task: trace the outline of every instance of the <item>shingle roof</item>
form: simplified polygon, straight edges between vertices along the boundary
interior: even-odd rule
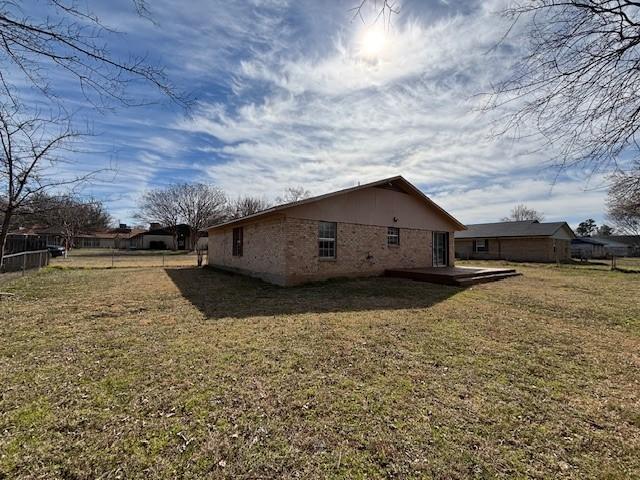
[[[640,235],[612,235],[607,238],[609,238],[614,241],[622,243],[629,245],[640,245]]]
[[[619,247],[617,248],[629,247],[629,245],[615,240],[607,237],[597,237],[594,239],[608,247]]]
[[[543,223],[533,220],[526,221],[500,222],[467,225],[467,230],[463,231],[455,232],[455,239],[476,238],[517,237],[540,236],[552,236],[561,228],[566,225],[570,229],[565,222],[547,222]]]
[[[590,237],[577,237],[579,238],[572,239],[571,243],[574,244],[589,244],[603,246],[606,244],[602,242]]]

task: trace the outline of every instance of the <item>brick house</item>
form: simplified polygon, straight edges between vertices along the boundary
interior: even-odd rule
[[[455,250],[457,258],[466,259],[499,259],[515,261],[547,262],[565,261],[571,259],[571,240],[575,238],[575,234],[566,222],[549,222],[543,223],[536,220],[489,223],[467,225],[467,230],[455,233]]]
[[[210,227],[208,231],[208,261],[210,266],[256,277],[280,285],[290,285],[336,277],[381,275],[386,269],[440,266],[454,266],[454,232],[466,228],[401,176],[399,176],[267,209],[252,215]]]

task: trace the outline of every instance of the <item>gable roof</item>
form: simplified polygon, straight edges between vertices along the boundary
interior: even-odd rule
[[[325,194],[304,199],[299,201],[287,203],[275,206],[247,216],[225,222],[215,225],[209,226],[207,230],[224,227],[252,220],[283,211],[290,208],[316,202],[332,197],[346,194],[372,187],[387,186],[398,188],[406,193],[414,196],[421,200],[442,214],[460,229],[467,228],[460,222],[434,202],[415,186],[399,175],[369,183],[332,192]]]
[[[573,232],[566,222],[539,222],[536,220],[529,220],[525,221],[501,222],[466,225],[468,230],[455,233],[455,239],[478,238],[515,237],[543,236],[547,237],[552,236],[560,229],[566,226],[573,236]]]

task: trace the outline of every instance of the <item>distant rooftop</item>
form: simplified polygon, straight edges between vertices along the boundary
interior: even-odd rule
[[[605,243],[600,241],[597,239],[590,237],[577,237],[579,238],[572,239],[572,244],[587,244],[603,246],[605,245]]]
[[[528,220],[526,221],[498,222],[492,223],[473,224],[467,225],[467,230],[455,232],[455,239],[476,238],[517,237],[542,236],[553,236],[558,230],[564,226],[571,230],[569,226],[564,222],[540,222],[536,220]]]
[[[626,247],[630,244],[618,241],[617,238],[611,237],[592,237],[592,239],[608,247]]]

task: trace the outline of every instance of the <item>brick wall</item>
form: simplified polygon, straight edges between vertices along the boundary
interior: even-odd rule
[[[473,252],[473,241],[470,239],[457,239],[455,245],[456,256],[463,259],[500,259],[516,261],[547,262],[556,262],[556,255],[559,261],[563,261],[570,258],[570,240],[556,239],[545,237],[543,238],[524,238],[520,239],[514,238],[488,239],[489,247],[489,252]]]
[[[387,246],[387,227],[346,223],[337,223],[337,242],[336,259],[322,259],[318,257],[318,221],[293,218],[286,218],[286,267],[287,285],[341,276],[354,276],[377,275],[390,268],[404,268],[432,266],[432,231],[400,228],[400,246]],[[450,245],[453,246],[453,233],[450,233]],[[449,262],[453,264],[453,254]]]
[[[379,275],[389,268],[427,267],[432,265],[432,231],[400,228],[400,246],[387,246],[387,227],[346,223],[337,223],[337,259],[322,259],[318,257],[318,221],[288,217],[243,225],[243,257],[232,256],[232,227],[208,231],[208,257],[210,266],[254,276],[279,285],[291,285],[335,277]],[[450,252],[453,252],[453,232],[450,236]],[[453,265],[454,257],[450,255],[450,264]]]
[[[232,256],[232,227],[220,229],[210,230],[208,240],[208,261],[210,266],[224,269],[257,277],[267,281],[281,285],[285,284],[285,222],[283,218],[260,221],[243,226],[243,256]]]

